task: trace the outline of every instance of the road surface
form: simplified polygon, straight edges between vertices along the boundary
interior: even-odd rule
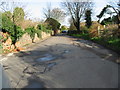
[[[12,88],[117,88],[118,86],[118,64],[114,62],[114,61],[118,59],[118,55],[113,52],[102,47],[94,43],[85,40],[74,38],[64,35],[60,35],[58,36],[54,36],[48,39],[41,42],[35,43],[29,47],[26,51],[22,51],[18,53],[10,54],[3,56],[4,58],[2,62],[5,70],[10,80]]]

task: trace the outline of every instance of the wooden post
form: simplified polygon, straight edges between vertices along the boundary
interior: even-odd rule
[[[100,26],[98,26],[98,36],[100,36]]]
[[[104,29],[106,27],[104,24]]]

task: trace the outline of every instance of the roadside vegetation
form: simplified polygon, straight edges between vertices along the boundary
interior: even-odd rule
[[[120,25],[119,27],[120,23],[120,13],[119,9],[115,8],[114,6],[108,5],[106,6],[102,9],[102,10],[99,15],[96,16],[100,19],[98,21],[92,21],[91,18],[91,14],[92,14],[90,10],[87,10],[85,14],[85,21],[87,22],[84,22],[80,23],[81,28],[80,26],[81,33],[78,33],[76,28],[72,22],[69,29],[68,35],[75,37],[82,38],[88,40],[90,40],[104,46],[117,52],[120,54]],[[107,15],[110,17],[106,18],[104,18],[104,16]],[[119,8],[119,4],[116,3],[118,6]],[[101,18],[103,18],[105,19],[102,19],[101,21]],[[112,10],[110,9],[111,7],[112,9]]]
[[[71,2],[62,2],[62,6],[64,6],[64,10],[66,10],[66,12],[59,8],[51,8],[51,7],[50,3],[46,8],[43,8],[43,13],[45,17],[45,20],[43,21],[34,21],[26,18],[27,15],[23,7],[18,4],[19,5],[13,5],[16,3],[12,2],[10,3],[11,7],[8,8],[9,2],[2,2],[0,3],[0,7],[2,10],[0,13],[1,17],[0,18],[2,21],[2,25],[0,28],[1,32],[5,34],[6,35],[2,35],[0,32],[0,50],[3,48],[2,45],[2,43],[6,42],[7,39],[11,38],[12,42],[12,43],[15,47],[17,49],[16,45],[15,45],[18,40],[25,34],[29,34],[31,38],[33,43],[34,43],[34,39],[36,34],[37,34],[37,37],[40,38],[42,37],[41,33],[43,32],[51,34],[52,34],[53,31],[55,36],[57,34],[60,29],[62,33],[62,31],[66,30],[66,33],[68,29],[68,35],[81,38],[88,40],[91,40],[102,45],[111,49],[115,51],[120,52],[120,12],[119,8],[120,6],[119,2],[115,2],[115,3],[117,6],[116,8],[115,5],[108,5],[103,8],[99,15],[95,16],[98,18],[98,21],[92,21],[93,16],[92,15],[94,4],[94,3],[89,0],[87,1],[89,2]],[[61,23],[64,19],[66,15],[70,15],[71,17],[69,21],[70,25],[69,28],[64,25],[61,26]],[[103,16],[107,15],[108,17],[106,18]],[[12,10],[9,9],[13,8],[12,9]],[[84,18],[84,23],[83,21]]]
[[[0,8],[3,10],[0,14],[1,15],[0,20],[2,20],[2,26],[0,28],[0,53],[2,53],[2,51],[6,51],[7,50],[8,53],[9,49],[1,50],[3,49],[3,43],[5,43],[8,38],[11,38],[12,42],[12,46],[13,44],[16,50],[17,50],[16,44],[19,40],[25,33],[29,34],[31,38],[33,43],[34,43],[35,34],[37,34],[37,37],[40,38],[42,37],[42,32],[48,33],[52,35],[52,31],[54,31],[58,29],[59,29],[59,28],[61,24],[56,20],[52,18],[45,18],[47,19],[43,22],[39,21],[35,21],[25,18],[26,17],[26,13],[22,7],[23,6],[16,5],[16,7],[13,6],[15,5],[11,5],[16,3],[13,2],[1,2],[0,4]],[[57,8],[53,10],[52,9],[52,13],[54,12],[53,16],[51,17],[55,16],[55,12],[59,13],[60,11],[61,10]],[[9,7],[8,9],[8,6],[10,3],[10,7],[14,9],[12,10],[11,11]],[[62,12],[61,14],[63,14]]]

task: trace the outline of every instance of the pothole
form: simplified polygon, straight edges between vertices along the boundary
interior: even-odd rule
[[[64,50],[64,53],[70,53],[70,50]]]
[[[36,61],[40,62],[44,62],[54,60],[56,59],[56,57],[50,54],[45,54],[44,57],[40,58],[39,57]]]

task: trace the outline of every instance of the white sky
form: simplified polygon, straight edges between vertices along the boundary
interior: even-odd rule
[[[34,19],[35,18],[44,19],[43,10],[43,8],[46,8],[48,3],[51,2],[52,9],[53,8],[58,7],[62,9],[64,9],[64,7],[61,7],[61,3],[60,5],[61,1],[65,1],[63,0],[15,0],[13,1],[18,2],[22,2],[26,4],[26,8],[25,8],[28,13],[29,11],[29,18]],[[93,14],[94,16],[93,20],[97,20],[96,15],[97,15],[101,12],[102,8],[106,6],[107,2],[111,0],[101,0],[97,1],[99,0],[94,0],[95,4],[94,10]],[[66,17],[64,21],[64,22],[61,23],[68,26],[69,22],[68,24],[68,17]],[[10,1],[8,2],[12,1],[14,0],[12,0],[0,0],[3,1],[8,1],[6,2]],[[118,0],[113,0],[116,1]]]
[[[34,2],[31,0],[33,2],[28,2],[27,5],[26,9],[30,11],[31,15],[30,17],[33,18],[33,17],[36,18],[44,19],[43,10],[43,8],[46,8],[47,4],[51,1],[49,0],[44,0],[44,3],[43,1],[42,3],[43,0],[39,1],[35,0]],[[95,6],[94,10],[95,8],[94,12],[94,19],[93,17],[94,20],[97,19],[95,16],[99,14],[102,9],[106,4],[106,0],[102,0],[98,1],[99,0],[94,0],[95,2]],[[56,0],[50,0],[52,1],[51,4],[52,8],[56,7],[60,7],[61,9],[65,9],[64,8],[63,6],[62,8],[60,2],[62,0],[58,0],[54,1]],[[64,21],[61,23],[64,25],[69,25],[68,18],[70,17],[66,17]]]

